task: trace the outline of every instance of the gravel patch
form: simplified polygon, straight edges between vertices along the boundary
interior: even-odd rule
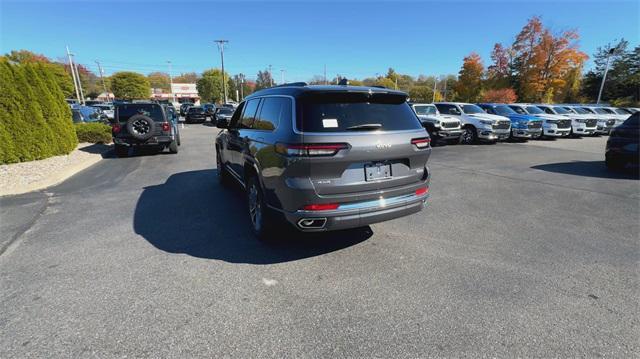
[[[107,152],[111,149],[110,145],[95,144],[87,143],[81,143],[77,148],[68,155],[56,156],[41,160],[4,165],[0,165],[0,196],[19,194],[45,188],[63,181],[74,174],[88,167],[102,159],[103,154]]]

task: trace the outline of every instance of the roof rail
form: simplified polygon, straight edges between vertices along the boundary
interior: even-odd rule
[[[305,82],[294,82],[292,83],[287,83],[279,85],[273,86],[274,87],[301,87],[309,85]]]

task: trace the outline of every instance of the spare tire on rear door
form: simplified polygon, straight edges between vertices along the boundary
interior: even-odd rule
[[[149,117],[141,114],[137,114],[129,118],[126,125],[127,130],[131,136],[139,140],[144,140],[148,139],[153,135],[155,128],[155,122]]]

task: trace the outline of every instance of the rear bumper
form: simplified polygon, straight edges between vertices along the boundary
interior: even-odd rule
[[[429,194],[417,195],[414,193],[404,195],[359,202],[354,202],[341,205],[338,209],[330,211],[307,211],[301,210],[293,212],[285,212],[283,217],[300,231],[312,232],[338,230],[358,227],[402,217],[419,212],[426,207]],[[315,220],[315,226],[310,228],[305,228],[300,224],[305,220]]]
[[[165,136],[154,136],[148,139],[143,141],[132,138],[127,137],[123,138],[114,137],[113,140],[114,144],[120,145],[131,146],[151,146],[166,145],[170,143],[174,140],[173,136],[167,135]]]

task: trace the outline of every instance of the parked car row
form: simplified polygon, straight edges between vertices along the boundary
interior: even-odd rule
[[[457,143],[470,144],[482,141],[492,142],[509,139],[514,140],[540,139],[546,137],[588,136],[602,134],[607,134],[631,115],[630,111],[623,109],[593,106],[575,105],[525,104],[518,103],[510,104],[488,103],[480,103],[476,104],[455,102],[438,102],[434,104],[410,104],[423,125],[435,141],[443,140],[449,143]]]

